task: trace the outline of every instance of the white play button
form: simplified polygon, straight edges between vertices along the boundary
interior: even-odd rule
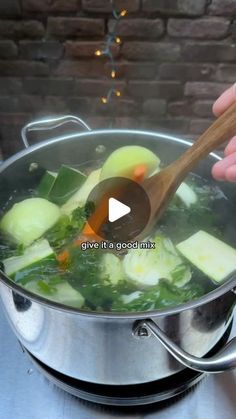
[[[94,208],[94,212],[90,213],[87,221],[89,226],[96,235],[106,241],[119,243],[132,241],[139,237],[148,224],[151,212],[151,207],[149,197],[144,189],[139,183],[127,178],[117,177],[113,177],[102,181],[95,186],[90,193],[87,199],[88,208]]]
[[[119,201],[114,198],[109,198],[108,212],[108,216],[109,222],[114,222],[119,219],[123,217],[131,212],[131,208],[128,206]]]

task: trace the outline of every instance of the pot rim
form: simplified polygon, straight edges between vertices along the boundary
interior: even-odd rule
[[[169,315],[173,315],[189,309],[193,309],[212,301],[222,296],[233,289],[236,285],[236,271],[229,275],[228,279],[226,278],[224,283],[214,290],[192,301],[163,309],[138,312],[124,312],[88,311],[82,310],[55,302],[33,293],[16,284],[0,270],[0,281],[10,289],[16,292],[22,296],[52,309],[73,314],[96,318],[117,319],[139,319]],[[103,134],[107,135],[112,134],[127,134],[144,135],[154,137],[160,137],[171,140],[175,140],[173,141],[190,146],[194,143],[188,140],[184,140],[178,137],[159,132],[136,130],[128,130],[111,129],[107,130],[94,130],[62,136],[40,142],[18,152],[9,158],[0,165],[0,175],[4,170],[15,162],[20,158],[48,145],[79,137],[84,137],[99,134],[99,135]],[[214,153],[210,153],[211,156],[218,160],[222,159],[220,156]]]

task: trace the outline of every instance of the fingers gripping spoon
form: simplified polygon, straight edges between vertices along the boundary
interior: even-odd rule
[[[191,147],[176,160],[158,173],[149,178],[145,179],[142,185],[149,196],[151,207],[151,213],[148,225],[145,231],[145,235],[154,224],[159,220],[182,181],[198,162],[236,133],[236,102],[206,130],[194,143]]]

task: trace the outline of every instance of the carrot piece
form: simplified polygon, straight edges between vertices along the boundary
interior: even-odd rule
[[[56,258],[57,258],[58,262],[61,264],[67,263],[69,260],[69,252],[67,249],[58,254]]]
[[[142,164],[142,165],[137,166],[134,171],[133,176],[133,180],[138,183],[141,183],[144,179],[145,176],[147,172],[147,168],[146,165]]]
[[[92,235],[90,236],[96,235],[96,234],[87,221],[82,231],[82,234],[85,236],[90,235],[88,236]]]

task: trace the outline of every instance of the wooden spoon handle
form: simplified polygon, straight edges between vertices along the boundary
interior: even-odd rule
[[[221,116],[200,136],[190,148],[168,167],[176,171],[181,174],[181,178],[184,178],[187,173],[195,166],[198,161],[207,155],[224,142],[229,139],[236,134],[236,102]]]

